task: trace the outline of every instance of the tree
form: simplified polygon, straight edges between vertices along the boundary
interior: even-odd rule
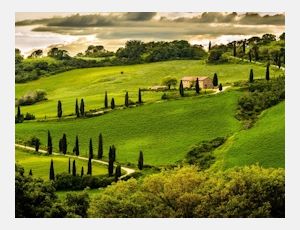
[[[68,166],[68,172],[70,175],[71,171],[71,162],[69,157]]]
[[[89,147],[89,158],[93,159],[93,149],[92,142],[92,138],[90,138]]]
[[[111,109],[114,109],[115,107],[115,102],[113,97],[111,100]]]
[[[73,161],[72,174],[74,176],[76,176],[76,165],[75,158]]]
[[[114,163],[112,159],[109,159],[108,170],[108,174],[109,176],[113,176],[113,167],[114,169],[113,164]]]
[[[221,82],[219,85],[219,91],[222,91],[223,88]]]
[[[197,94],[201,93],[200,92],[200,89],[198,77],[196,80],[195,89]]]
[[[105,97],[104,104],[105,108],[108,108],[108,100],[107,91],[105,91]]]
[[[141,171],[143,168],[143,153],[141,150],[139,154],[138,165],[138,167]]]
[[[54,166],[52,158],[51,160],[50,166],[49,179],[51,180],[55,180]]]
[[[139,87],[138,96],[138,103],[140,104],[144,103],[142,101],[142,97],[141,90]]]
[[[85,107],[83,98],[81,99],[80,108],[80,115],[83,116],[85,115]]]
[[[183,83],[181,79],[180,83],[179,90],[181,96],[183,97],[184,96],[184,92]]]
[[[22,114],[21,113],[20,105],[18,105],[17,110],[17,114],[15,118],[15,123],[22,123],[24,119],[24,115]]]
[[[112,145],[111,150],[111,158],[113,161],[113,163],[116,159],[116,149],[114,145]]]
[[[246,39],[244,39],[242,43],[242,51],[244,55],[246,51]]]
[[[236,57],[236,41],[234,41],[233,44],[233,56]]]
[[[83,177],[84,173],[84,167],[82,165],[81,172],[81,177]]]
[[[40,139],[39,138],[35,138],[34,141],[35,151],[38,152],[39,151],[40,143]]]
[[[48,129],[48,143],[47,148],[47,152],[50,156],[52,153],[53,148],[52,145],[52,138],[50,134],[50,132]]]
[[[79,156],[79,142],[78,135],[76,136],[75,145],[75,146],[74,150],[76,151],[74,151],[76,156]]]
[[[62,139],[62,150],[63,154],[66,154],[67,152],[67,140],[66,135],[64,132]]]
[[[32,176],[33,175],[32,170],[33,169],[30,169],[29,174],[29,176]]]
[[[164,78],[162,82],[162,84],[168,87],[168,90],[169,88],[170,90],[171,86],[175,87],[177,83],[177,79],[176,78],[168,77],[166,78]]]
[[[249,62],[252,62],[252,58],[251,51],[249,49],[248,56]]]
[[[93,159],[89,158],[88,163],[88,168],[87,173],[88,175],[92,175],[92,160]]]
[[[100,132],[98,140],[98,159],[102,159],[103,155],[103,142],[102,135]]]
[[[62,105],[60,100],[58,101],[57,110],[57,114],[58,118],[61,118],[62,116]]]
[[[285,40],[285,32],[283,32],[279,37],[280,40]]]
[[[34,58],[41,57],[43,55],[43,51],[40,49],[36,49],[38,50],[34,50],[28,57],[29,58]]]
[[[125,106],[128,107],[129,105],[129,97],[128,92],[126,92],[125,97]]]
[[[208,49],[210,52],[211,48],[211,41],[209,41]]]
[[[115,170],[115,181],[117,182],[121,176],[121,167],[122,166],[118,165]]]
[[[80,115],[78,103],[78,99],[76,97],[75,109],[75,113],[78,118]]]
[[[216,73],[214,73],[213,80],[213,86],[216,86],[214,87],[218,86],[218,77]]]
[[[266,71],[266,80],[269,81],[270,79],[269,66],[269,64],[267,64]]]
[[[251,83],[253,83],[254,79],[253,69],[250,70],[249,81]]]

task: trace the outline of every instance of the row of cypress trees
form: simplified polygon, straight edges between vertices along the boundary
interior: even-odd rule
[[[269,68],[270,64],[267,64],[266,69],[265,76],[265,78],[268,82],[270,79],[270,72]],[[249,82],[252,83],[254,82],[254,74],[253,69],[250,69],[249,78]]]

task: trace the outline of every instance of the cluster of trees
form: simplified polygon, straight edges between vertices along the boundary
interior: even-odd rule
[[[89,45],[85,51],[84,53],[79,53],[75,56],[80,57],[91,57],[95,58],[100,57],[110,57],[115,55],[114,52],[108,51],[103,47],[105,46],[99,45]]]
[[[88,217],[125,218],[157,217],[160,218],[179,217],[190,218],[194,217],[199,218],[216,217],[214,218],[227,217],[285,217],[285,188],[284,169],[265,169],[258,166],[247,166],[240,168],[235,168],[220,172],[200,171],[195,167],[185,167],[166,171],[146,177],[143,181],[138,181],[134,179],[129,179],[110,186],[92,200],[88,213]]]

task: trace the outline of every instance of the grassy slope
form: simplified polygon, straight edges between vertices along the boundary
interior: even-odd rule
[[[37,118],[56,116],[57,112],[57,101],[61,99],[63,106],[63,114],[65,115],[74,113],[75,98],[84,98],[86,107],[86,110],[103,107],[104,96],[104,92],[108,90],[109,102],[113,96],[117,105],[124,104],[124,95],[127,90],[131,99],[137,102],[137,94],[138,88],[147,88],[154,85],[160,85],[164,77],[176,77],[178,80],[187,75],[206,75],[212,77],[215,72],[218,74],[219,82],[223,83],[237,81],[237,80],[248,79],[250,68],[254,69],[255,79],[264,76],[265,71],[265,67],[253,64],[236,64],[206,65],[203,61],[193,60],[179,60],[177,61],[171,61],[137,65],[109,67],[82,69],[73,70],[37,80],[35,81],[22,84],[16,84],[16,98],[20,97],[29,91],[33,91],[37,89],[44,89],[48,94],[48,100],[31,106],[26,106],[22,107],[22,113],[29,112],[35,114]],[[156,100],[161,98],[162,93],[152,93],[148,92],[143,94],[143,100],[148,102]],[[276,71],[271,71],[271,77],[280,74]],[[124,74],[119,73],[124,70]]]
[[[239,130],[240,124],[234,117],[236,107],[237,99],[241,93],[236,91],[231,91],[205,97],[195,97],[144,105],[140,107],[111,112],[103,116],[86,119],[67,120],[58,122],[33,122],[18,124],[16,126],[16,139],[25,139],[35,135],[41,138],[42,144],[46,145],[47,130],[49,129],[52,135],[55,151],[58,147],[58,142],[64,131],[67,135],[70,151],[74,147],[75,135],[79,135],[80,146],[82,155],[87,155],[89,139],[92,136],[94,145],[94,152],[96,152],[99,132],[103,134],[105,154],[106,157],[110,145],[115,144],[117,151],[117,160],[121,162],[128,162],[137,163],[139,150],[143,150],[145,164],[158,165],[162,165],[176,162],[184,157],[189,148],[199,141],[211,139],[218,136],[230,135]]]
[[[227,143],[215,152],[218,159],[215,167],[220,168],[220,167],[229,168],[235,166],[240,166],[258,163],[265,167],[285,167],[285,112],[285,104],[283,102],[271,108],[262,113],[259,119],[253,128],[246,130],[237,133],[227,141]]]
[[[68,158],[63,156],[49,156],[37,154],[22,150],[17,148],[15,152],[15,156],[16,162],[23,166],[25,170],[25,174],[28,174],[30,169],[32,169],[33,175],[35,177],[40,177],[47,180],[49,179],[49,172],[50,162],[53,158],[54,164],[55,174],[64,172],[68,172]],[[98,175],[107,174],[107,166],[102,165],[94,162],[93,165],[93,175]],[[87,161],[81,160],[75,157],[71,159],[71,169],[72,167],[73,159],[76,159],[76,164],[77,174],[80,174],[82,165],[84,168],[84,172],[87,173]]]

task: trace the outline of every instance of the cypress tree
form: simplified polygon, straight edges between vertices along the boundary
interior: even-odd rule
[[[108,174],[109,176],[113,176],[113,160],[111,159],[109,159],[108,170]]]
[[[141,171],[143,168],[143,153],[141,150],[139,154],[138,165],[138,167]]]
[[[249,81],[251,83],[253,83],[254,79],[253,69],[250,70]]]
[[[214,87],[218,86],[218,77],[216,73],[214,73],[213,80],[213,86],[216,86]]]
[[[83,177],[84,173],[84,167],[82,165],[81,172],[81,177]]]
[[[76,136],[75,145],[75,155],[78,156],[79,156],[79,142],[78,135]]]
[[[58,118],[61,118],[62,116],[62,105],[60,100],[58,101],[57,110],[57,114]]]
[[[29,174],[29,176],[32,176],[33,175],[32,170],[33,169],[30,169]]]
[[[118,165],[115,170],[115,182],[117,182],[121,176],[121,167],[122,166]]]
[[[252,62],[252,57],[250,49],[248,53],[249,62]]]
[[[40,145],[40,141],[37,137],[34,142],[35,147],[35,151],[38,152],[39,150]]]
[[[54,166],[52,158],[51,160],[50,167],[49,178],[50,180],[54,180],[55,179]]]
[[[266,80],[269,81],[270,79],[269,66],[269,64],[267,64],[266,71]]]
[[[219,91],[222,91],[222,84],[220,82],[219,87]]]
[[[20,118],[21,116],[20,104],[19,106],[18,104],[17,114],[17,118]]]
[[[24,117],[21,113],[20,105],[18,105],[17,112],[17,114],[15,118],[15,123],[22,123],[24,119]]]
[[[243,54],[245,54],[246,48],[246,40],[247,39],[243,40],[242,47]]]
[[[112,149],[110,145],[109,150],[109,152],[108,157],[109,155],[109,160],[113,159],[112,158]]]
[[[85,108],[83,107],[85,107],[83,98],[81,99],[80,108],[80,115],[83,116],[85,115]]]
[[[78,118],[80,115],[78,103],[78,99],[76,97],[75,109],[75,113]]]
[[[111,154],[113,162],[116,160],[116,149],[114,145],[112,145],[111,150],[112,154]]]
[[[93,149],[92,142],[92,138],[90,138],[89,147],[89,158],[93,159]]]
[[[210,52],[211,48],[211,41],[209,41],[208,51],[209,50]]]
[[[138,103],[141,104],[143,103],[142,100],[141,90],[139,87],[138,96]]]
[[[198,77],[196,80],[195,89],[197,94],[201,93],[200,92],[200,89]]]
[[[233,56],[236,57],[236,41],[234,41],[233,44]]]
[[[108,108],[108,100],[107,91],[105,91],[105,97],[104,104],[105,108]]]
[[[183,83],[181,79],[179,88],[180,94],[183,98],[184,95],[184,92]]]
[[[129,105],[129,97],[128,92],[126,92],[125,97],[125,106],[128,107]]]
[[[70,175],[71,171],[71,164],[70,159],[69,157],[68,166],[68,172]]]
[[[89,158],[88,163],[88,168],[87,173],[88,175],[92,175],[92,162],[91,158]]]
[[[64,132],[62,139],[62,150],[63,154],[66,154],[67,152],[67,140],[66,135]]]
[[[50,132],[48,129],[48,139],[47,152],[49,155],[52,154],[52,147],[53,149],[52,144],[52,138],[50,134]]]
[[[73,161],[72,174],[74,176],[76,176],[76,163],[74,159]]]
[[[113,97],[111,100],[111,109],[114,109],[115,107],[115,102]]]
[[[103,155],[103,142],[102,135],[100,132],[98,140],[98,159],[102,159]]]

